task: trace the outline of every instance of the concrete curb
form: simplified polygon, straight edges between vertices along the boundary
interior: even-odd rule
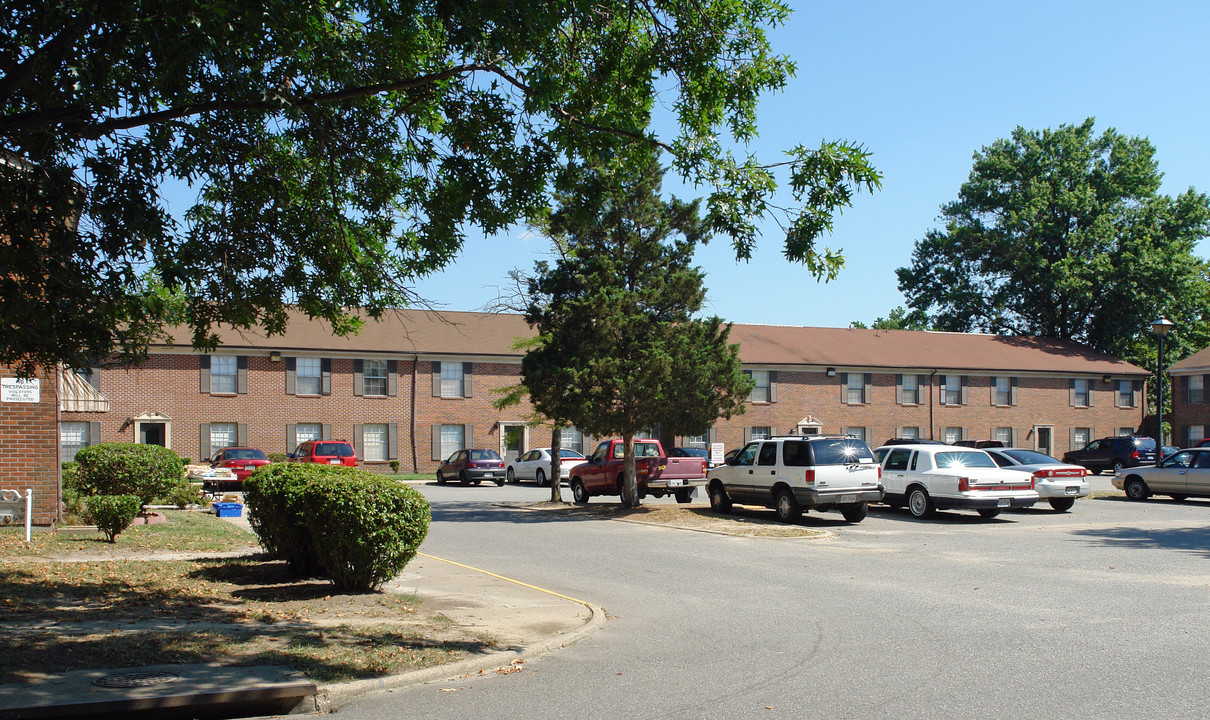
[[[550,637],[542,641],[531,644],[519,650],[507,650],[469,658],[450,664],[436,666],[385,677],[321,685],[316,700],[316,711],[335,712],[355,697],[371,692],[403,688],[438,680],[450,680],[492,671],[498,668],[509,666],[515,659],[527,660],[573,644],[594,633],[604,626],[606,619],[605,610],[587,603],[582,604],[591,614],[583,625],[567,633]]]

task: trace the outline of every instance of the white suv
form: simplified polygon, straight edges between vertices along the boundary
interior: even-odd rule
[[[838,509],[847,522],[859,522],[867,516],[868,503],[882,500],[881,470],[866,442],[853,436],[814,435],[777,437],[750,442],[725,465],[711,469],[707,476],[707,487],[712,509],[717,512],[729,513],[734,503],[759,505],[775,509],[780,520],[787,522],[795,521],[807,507],[822,511]]]

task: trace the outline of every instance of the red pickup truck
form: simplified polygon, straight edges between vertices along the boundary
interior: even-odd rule
[[[639,440],[634,440],[636,477],[639,497],[650,494],[656,498],[672,493],[680,503],[690,503],[695,487],[705,486],[707,462],[703,457],[667,457],[659,440]],[[583,505],[593,495],[620,495],[624,479],[624,441],[619,439],[602,441],[587,462],[573,467],[570,484],[575,502]]]

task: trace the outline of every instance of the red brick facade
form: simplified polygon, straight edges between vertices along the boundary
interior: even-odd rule
[[[1196,372],[1191,374],[1173,375],[1171,385],[1173,395],[1171,399],[1171,417],[1165,418],[1171,428],[1171,443],[1180,447],[1189,447],[1197,444],[1210,435],[1210,370],[1205,373]]]
[[[239,423],[242,441],[271,453],[285,453],[294,447],[288,431],[299,423],[323,424],[326,436],[358,442],[355,434],[364,423],[383,423],[396,430],[391,446],[402,471],[435,471],[434,425],[462,425],[469,431],[469,445],[503,450],[502,426],[526,421],[532,411],[527,404],[499,411],[492,406],[501,389],[519,381],[519,359],[487,362],[469,357],[376,356],[393,361],[392,395],[373,397],[355,395],[355,356],[327,357],[329,395],[288,395],[289,355],[273,361],[264,351],[243,356],[240,382],[235,393],[204,392],[202,356],[190,353],[154,354],[140,368],[100,370],[99,390],[112,404],[108,413],[63,413],[63,421],[100,421],[100,435],[90,441],[138,441],[138,418],[166,424],[166,443],[183,457],[201,458],[203,424]],[[994,376],[977,370],[963,372],[965,404],[941,404],[942,376],[914,370],[921,380],[916,404],[899,403],[899,374],[857,368],[869,380],[860,402],[850,403],[843,383],[846,367],[830,376],[824,367],[774,370],[773,402],[749,404],[746,413],[718,423],[711,438],[730,449],[742,444],[756,428],[776,433],[797,431],[802,421],[811,421],[803,428],[829,434],[859,427],[872,447],[913,427],[920,438],[945,439],[946,427],[966,439],[996,438],[996,428],[1011,428],[1011,439],[1018,445],[1043,448],[1058,456],[1077,443],[1139,427],[1143,417],[1141,404],[1118,408],[1117,379],[1106,382],[1102,376],[1046,376],[1038,373],[1016,375],[1012,405],[994,405]],[[463,397],[438,397],[434,385],[434,361],[467,367]],[[1090,384],[1090,406],[1073,405],[1070,381],[1076,377]],[[527,430],[526,448],[549,444],[549,428]],[[389,462],[367,463],[367,469],[389,473]],[[593,440],[584,438],[584,449],[591,452]],[[296,357],[320,357],[320,352],[312,351]],[[1141,392],[1129,401],[1140,402]]]
[[[57,373],[43,372],[37,376],[37,402],[24,402],[24,392],[19,401],[0,401],[0,488],[20,491],[23,496],[28,489],[33,491],[32,523],[36,525],[48,525],[58,518],[61,501],[61,481],[59,456],[58,399]],[[9,367],[0,365],[0,378],[13,379],[18,376]]]

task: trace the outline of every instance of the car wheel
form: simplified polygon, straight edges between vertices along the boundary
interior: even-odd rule
[[[691,487],[686,489],[682,489],[675,491],[675,495],[677,503],[685,504],[686,503],[691,503],[693,491]]]
[[[543,469],[539,468],[536,472],[536,481],[539,486],[545,486],[549,483],[547,483],[546,475]]]
[[[997,517],[1001,511],[999,508],[982,508],[977,510],[978,514],[985,519],[989,519]]]
[[[868,514],[868,503],[855,503],[857,504],[846,505],[841,507],[841,513],[847,523],[856,523],[860,522],[866,518]]]
[[[440,470],[436,474],[438,484],[445,484],[446,480]]]
[[[1125,466],[1124,462],[1119,459],[1115,459],[1112,465],[1112,470],[1114,474],[1120,472]]]
[[[1136,477],[1125,482],[1124,489],[1125,493],[1128,498],[1132,500],[1145,500],[1150,494],[1146,486],[1141,479]]]
[[[781,488],[777,493],[775,500],[775,509],[778,519],[784,522],[794,522],[800,519],[802,514],[802,508],[794,497],[791,491],[787,488]]]
[[[915,487],[909,492],[907,500],[907,507],[912,516],[919,518],[923,518],[931,515],[934,510],[934,505],[926,490],[920,487]]]
[[[495,481],[495,483],[498,487],[504,485],[505,481],[504,479],[499,479]]]
[[[465,486],[470,486],[470,481],[465,471],[460,473],[459,479],[461,484]]]
[[[1179,503],[1185,501],[1188,496],[1183,494],[1172,494],[1171,497],[1174,501]]]
[[[470,483],[474,486],[478,486],[481,484],[481,480],[474,480]]]
[[[511,484],[516,484],[518,481],[516,477],[514,469],[510,466],[506,471],[507,482]]]
[[[574,503],[582,505],[585,504],[590,500],[590,495],[586,489],[581,479],[577,477],[571,480],[571,489]]]
[[[1049,503],[1054,510],[1060,512],[1065,512],[1069,510],[1073,507],[1075,500],[1074,498],[1056,498],[1049,500]]]
[[[715,482],[710,487],[708,491],[712,511],[722,514],[727,514],[731,512],[733,506],[733,502],[720,482]]]
[[[1076,505],[1076,499],[1073,497],[1055,497],[1055,499],[1050,501],[1050,507],[1053,507],[1057,511],[1063,513],[1070,511],[1072,505]]]

